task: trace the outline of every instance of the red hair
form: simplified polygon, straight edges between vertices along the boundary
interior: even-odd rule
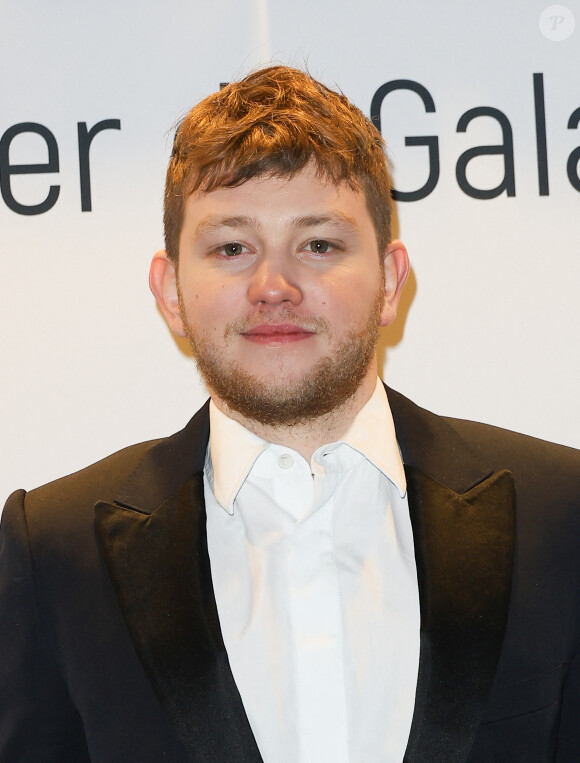
[[[177,128],[166,179],[164,218],[166,250],[173,261],[177,262],[185,198],[195,191],[210,192],[219,188],[239,186],[251,178],[264,176],[293,177],[313,161],[320,178],[338,185],[343,182],[364,193],[368,210],[375,228],[379,251],[382,255],[391,238],[391,183],[386,163],[383,138],[368,118],[344,96],[328,88],[300,70],[284,66],[271,66],[257,71],[209,96],[192,108]]]

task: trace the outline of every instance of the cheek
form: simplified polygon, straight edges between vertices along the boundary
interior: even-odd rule
[[[210,334],[223,334],[226,325],[234,319],[238,319],[243,315],[236,299],[222,286],[217,286],[212,289],[201,289],[189,295],[186,305],[187,314],[191,324]]]
[[[311,305],[327,315],[342,316],[346,318],[356,316],[365,300],[365,295],[369,290],[366,282],[356,278],[350,278],[338,283],[330,284],[311,293],[312,298]]]

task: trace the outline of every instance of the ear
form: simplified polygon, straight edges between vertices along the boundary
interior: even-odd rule
[[[410,266],[408,254],[405,246],[400,240],[394,240],[387,247],[384,260],[385,290],[385,295],[383,307],[381,314],[380,326],[385,327],[391,324],[395,319],[398,305],[402,290],[409,273]]]
[[[177,283],[177,273],[175,265],[164,250],[159,250],[153,257],[150,268],[149,279],[149,286],[170,328],[177,336],[182,337],[186,336],[179,303]]]

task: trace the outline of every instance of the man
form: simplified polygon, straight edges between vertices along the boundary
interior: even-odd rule
[[[11,496],[4,511],[0,552],[0,760],[5,761],[419,761],[576,761],[580,759],[580,565],[577,552],[580,455],[574,451],[482,425],[436,417],[379,383],[374,349],[378,328],[392,323],[409,266],[405,247],[390,234],[390,186],[380,134],[348,100],[292,68],[271,66],[224,88],[192,109],[178,129],[168,173],[165,202],[166,251],[154,255],[150,285],[173,332],[187,337],[212,399],[174,437],[138,445],[44,488]]]

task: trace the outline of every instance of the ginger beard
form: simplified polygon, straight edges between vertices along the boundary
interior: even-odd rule
[[[247,371],[234,362],[226,361],[220,351],[220,345],[205,332],[198,331],[188,320],[181,295],[178,291],[182,320],[189,343],[200,373],[212,396],[219,398],[232,410],[263,425],[285,427],[301,424],[326,415],[345,404],[357,391],[367,373],[375,352],[384,297],[384,286],[382,283],[374,302],[366,317],[349,332],[343,340],[333,345],[332,353],[320,359],[309,372],[297,379],[286,380],[282,378],[274,380]],[[324,317],[316,317],[306,320],[297,318],[290,309],[284,308],[277,320],[291,320],[303,327],[326,333],[332,339],[332,328]],[[245,319],[229,323],[224,332],[224,341],[257,323],[267,321],[267,317],[258,314],[253,320]]]

